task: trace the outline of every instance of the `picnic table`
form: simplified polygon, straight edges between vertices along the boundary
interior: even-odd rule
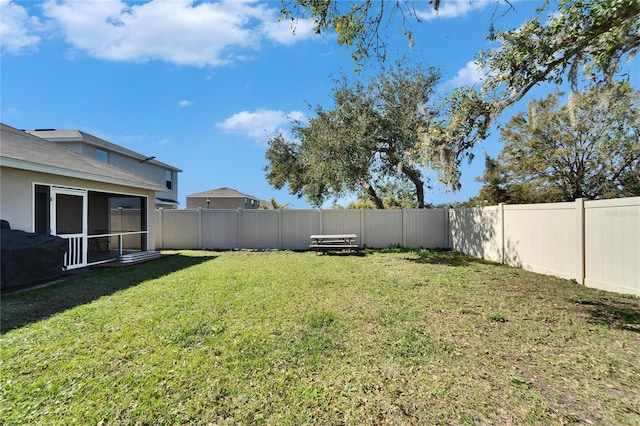
[[[311,241],[310,248],[315,249],[317,253],[329,250],[347,250],[349,251],[360,248],[356,242],[357,234],[320,234],[310,236]]]

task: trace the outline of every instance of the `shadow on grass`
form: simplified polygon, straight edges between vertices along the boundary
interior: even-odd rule
[[[473,264],[489,264],[498,265],[498,263],[465,255],[449,249],[416,249],[394,248],[390,248],[386,249],[380,249],[379,252],[394,253],[405,253],[410,255],[404,259],[413,262],[425,264],[444,265],[458,267],[467,266]]]
[[[604,325],[619,329],[640,333],[640,301],[636,298],[630,296],[623,295],[615,297],[587,298],[577,296],[571,299],[571,301],[584,307],[585,311],[590,315],[590,322],[597,324]]]
[[[3,294],[0,304],[0,334],[40,321],[50,316],[97,299],[135,286],[141,283],[214,259],[216,256],[196,257],[174,255],[140,264],[120,267],[100,268],[93,268],[84,273],[65,276],[60,280],[52,285],[16,293]]]

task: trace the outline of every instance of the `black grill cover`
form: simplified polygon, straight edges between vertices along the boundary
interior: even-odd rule
[[[57,278],[62,274],[63,270],[64,255],[67,249],[67,240],[56,236],[30,233],[5,228],[0,230],[0,252],[1,256],[0,263],[1,272],[0,279],[2,288],[24,285]]]

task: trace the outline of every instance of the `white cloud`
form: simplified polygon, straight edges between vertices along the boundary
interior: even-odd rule
[[[446,1],[441,1],[437,12],[433,10],[430,3],[426,11],[416,11],[419,18],[425,20],[431,20],[441,18],[447,19],[463,17],[471,12],[483,9],[490,5],[495,5],[499,3],[499,0],[448,0]]]
[[[143,62],[153,60],[160,60],[181,65],[204,66],[220,66],[247,56],[247,50],[259,50],[266,41],[282,44],[291,44],[308,37],[313,33],[308,22],[300,21],[296,27],[296,35],[291,34],[290,23],[278,22],[279,9],[269,7],[273,3],[262,3],[252,0],[228,0],[214,1],[176,0],[169,1],[155,0],[139,3],[126,3],[122,0],[94,1],[48,0],[43,6],[44,15],[56,23],[69,44],[76,50],[86,52],[93,57],[110,60]]]
[[[267,20],[262,24],[261,29],[265,36],[279,44],[290,45],[302,40],[311,38],[316,35],[313,29],[313,24],[312,20],[306,19],[300,19],[292,22],[291,20],[283,20],[279,21],[277,17],[274,13],[271,19]]]
[[[292,111],[288,113],[281,111],[259,109],[253,112],[243,111],[235,114],[224,121],[215,125],[227,132],[242,134],[255,139],[260,139],[267,138],[282,130],[281,126],[289,127],[289,123],[293,120],[304,120],[305,114],[299,111]]]
[[[186,100],[182,100],[178,102],[178,106],[182,107],[186,107],[192,105],[193,103],[193,101]]]
[[[457,73],[455,77],[449,80],[444,85],[449,86],[457,87],[466,85],[467,86],[471,86],[475,84],[483,82],[487,75],[484,69],[479,69],[477,63],[474,61],[469,61],[464,68],[460,69]]]
[[[2,53],[8,53],[17,54],[29,50],[35,50],[42,39],[33,33],[42,27],[38,18],[34,17],[30,17],[26,8],[20,5],[13,3],[8,0],[0,0],[0,44]]]
[[[22,112],[19,108],[15,107],[9,107],[7,110],[9,114],[14,115],[18,115],[22,114]]]

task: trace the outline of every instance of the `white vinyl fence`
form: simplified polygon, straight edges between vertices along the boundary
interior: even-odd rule
[[[456,209],[450,211],[451,248],[466,254],[499,262],[537,272],[575,280],[590,287],[623,293],[640,295],[640,197],[622,199],[587,201],[579,199],[574,202],[564,203],[519,205],[502,205],[493,207],[473,209]]]
[[[472,256],[495,261],[533,271],[571,279],[581,276],[581,259],[582,209],[575,203],[555,203],[551,204],[517,205],[502,205],[484,208],[460,209],[451,211],[451,248]]]
[[[585,243],[584,266],[585,278],[584,282],[587,286],[616,292],[640,295],[640,197],[633,198],[585,202],[585,228],[584,239]]]
[[[397,246],[412,248],[445,248],[449,247],[448,224],[448,214],[446,209],[419,210],[355,210],[351,209],[313,210],[204,210],[160,210],[156,211],[156,249],[276,249],[309,250],[310,234],[356,234],[359,247],[379,248]]]
[[[590,201],[579,200],[567,203],[521,205],[505,205],[468,209],[372,210],[242,210],[156,210],[156,249],[275,249],[308,250],[311,234],[357,234],[359,247],[380,248],[399,246],[409,248],[450,248],[469,255],[568,279],[573,279],[588,286],[611,291],[640,295],[640,197],[622,199]]]

